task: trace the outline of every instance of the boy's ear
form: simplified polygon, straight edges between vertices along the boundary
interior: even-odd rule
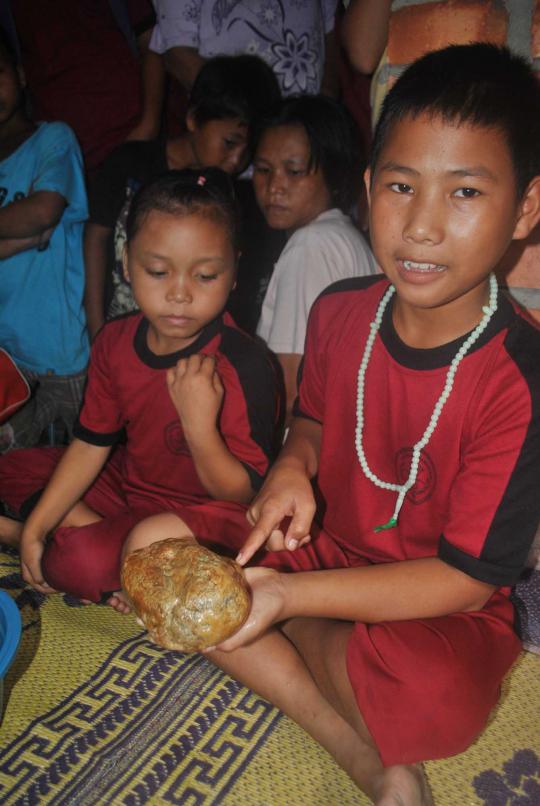
[[[523,239],[527,237],[534,228],[540,219],[540,176],[536,176],[529,184],[519,205],[519,209],[518,216],[513,234],[513,239]]]
[[[26,77],[24,69],[21,65],[17,65],[16,69],[18,77],[20,88],[25,91],[27,84]]]
[[[194,115],[192,111],[188,109],[186,116],[186,125],[188,132],[192,133],[196,130],[197,126],[196,121]]]
[[[371,167],[366,167],[364,174],[364,184],[366,189],[366,193],[369,206],[370,202],[370,197],[371,175]]]
[[[127,247],[128,246],[124,245],[122,253],[122,262],[123,276],[127,283],[130,283],[130,279],[128,270]]]

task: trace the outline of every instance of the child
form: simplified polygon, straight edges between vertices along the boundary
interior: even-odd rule
[[[83,223],[87,214],[81,155],[72,131],[61,122],[35,124],[26,114],[24,102],[24,76],[4,35],[0,34],[0,259],[0,345],[10,353],[33,389],[33,397],[0,431],[1,450],[36,445],[44,428],[60,417],[70,433],[81,403],[88,355],[88,345],[83,306],[84,269],[82,250]]]
[[[526,63],[502,48],[478,44],[453,47],[427,55],[406,70],[386,98],[367,175],[373,252],[387,277],[342,281],[326,291],[312,309],[294,421],[286,445],[247,515],[254,528],[238,558],[245,564],[260,546],[289,549],[268,555],[261,564],[274,567],[246,569],[254,600],[246,626],[209,655],[217,664],[284,710],[323,745],[377,804],[424,804],[432,802],[419,762],[464,751],[482,730],[499,695],[500,683],[520,651],[509,594],[522,569],[540,517],[540,335],[498,290],[492,272],[512,239],[524,239],[540,219],[540,88]],[[316,476],[322,505],[317,521],[310,479]],[[288,528],[280,524],[285,516],[293,517]]]
[[[359,134],[344,107],[324,96],[305,96],[284,101],[279,111],[265,123],[256,150],[253,179],[257,200],[270,227],[287,232],[289,239],[274,269],[265,296],[257,332],[277,355],[283,369],[287,394],[287,412],[289,420],[297,392],[296,377],[303,352],[308,314],[313,302],[327,285],[342,278],[376,273],[376,265],[370,249],[347,215],[357,195],[361,172],[359,153]]]
[[[210,60],[200,72],[191,92],[186,121],[186,132],[176,139],[126,143],[114,151],[91,183],[89,196],[90,218],[85,234],[85,254],[87,270],[86,304],[90,332],[92,339],[103,324],[106,312],[108,318],[137,309],[129,287],[123,277],[122,257],[125,240],[125,222],[133,193],[144,183],[170,169],[217,167],[232,175],[240,173],[249,159],[254,125],[261,113],[278,102],[280,96],[277,81],[271,69],[259,58],[252,56],[220,57]],[[112,263],[111,283],[107,275],[107,265]]]
[[[73,441],[57,465],[43,495],[27,519],[21,536],[21,557],[24,579],[43,592],[59,589],[89,600],[119,602],[112,595],[119,589],[120,552],[127,533],[143,516],[158,512],[178,512],[203,541],[212,536],[231,550],[240,545],[246,507],[266,472],[273,448],[276,399],[273,370],[266,350],[236,328],[229,316],[221,314],[235,280],[237,232],[236,215],[229,180],[220,170],[170,172],[144,187],[134,198],[126,225],[127,243],[123,263],[140,311],[110,323],[102,330],[93,347],[84,401]],[[58,460],[58,454],[43,449],[11,455],[0,462],[0,498],[24,517]],[[3,518],[0,524],[4,538],[16,542],[17,526]],[[126,430],[126,444],[113,450]],[[51,542],[45,537],[55,529]]]

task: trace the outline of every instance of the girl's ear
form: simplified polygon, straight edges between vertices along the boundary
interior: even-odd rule
[[[540,219],[540,176],[536,176],[529,184],[519,205],[518,216],[513,234],[513,239],[523,239],[527,237],[534,228]]]
[[[16,69],[21,90],[25,90],[27,85],[26,77],[25,72],[22,66],[21,65],[17,65]]]
[[[128,264],[127,245],[124,245],[122,253],[122,262],[123,276],[127,283],[130,283],[130,279],[128,269]]]

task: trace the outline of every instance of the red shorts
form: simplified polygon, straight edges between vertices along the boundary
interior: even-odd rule
[[[359,709],[377,746],[384,765],[405,764],[450,756],[465,751],[484,727],[491,711],[498,700],[501,681],[520,652],[521,644],[513,629],[513,606],[503,593],[496,591],[482,611],[435,618],[372,624],[355,623],[347,648],[347,670]],[[283,571],[303,571],[350,567],[353,563],[329,535],[322,531],[314,535],[311,543],[293,552],[284,551],[269,553],[259,564]]]
[[[111,593],[120,589],[120,563],[123,544],[132,528],[143,519],[157,513],[174,512],[189,528],[201,543],[222,553],[236,556],[250,530],[245,517],[246,507],[239,504],[209,500],[194,503],[165,499],[160,501],[130,496],[129,501],[123,493],[121,467],[122,449],[113,454],[96,480],[83,497],[83,501],[103,518],[99,521],[83,527],[58,527],[47,543],[42,560],[43,574],[48,583],[57,590],[96,602],[106,600]],[[25,517],[50,478],[65,449],[59,448],[38,448],[11,452],[0,459],[0,498],[14,511]]]

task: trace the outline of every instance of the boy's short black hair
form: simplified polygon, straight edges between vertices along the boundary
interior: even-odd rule
[[[223,225],[230,235],[233,248],[237,251],[240,238],[240,220],[232,181],[226,173],[217,168],[171,170],[143,185],[133,197],[126,221],[126,235],[127,245],[134,238],[149,214],[154,211],[181,216],[200,215],[211,219]]]
[[[380,118],[375,131],[371,154],[371,167],[374,172],[384,144],[394,124],[402,119],[427,114],[451,123],[499,129],[506,137],[515,172],[518,196],[522,196],[529,182],[540,173],[540,84],[526,61],[506,48],[485,43],[454,45],[438,51],[430,52],[410,65],[389,92],[384,102]]]
[[[279,103],[281,96],[278,82],[271,68],[261,58],[251,55],[240,55],[236,56],[218,56],[205,63],[199,72],[191,90],[188,108],[196,123],[200,125],[212,119],[239,119],[251,130],[260,117]]]
[[[18,58],[14,44],[9,36],[3,26],[0,26],[0,55],[5,58],[12,67],[16,68],[18,65]]]
[[[346,108],[335,100],[323,95],[304,95],[285,98],[274,114],[268,116],[263,120],[258,135],[258,140],[266,130],[282,126],[298,126],[303,128],[309,141],[310,153],[309,170],[321,169],[326,184],[334,205],[345,212],[349,211],[359,194],[363,167],[361,155],[361,136],[354,120]]]

